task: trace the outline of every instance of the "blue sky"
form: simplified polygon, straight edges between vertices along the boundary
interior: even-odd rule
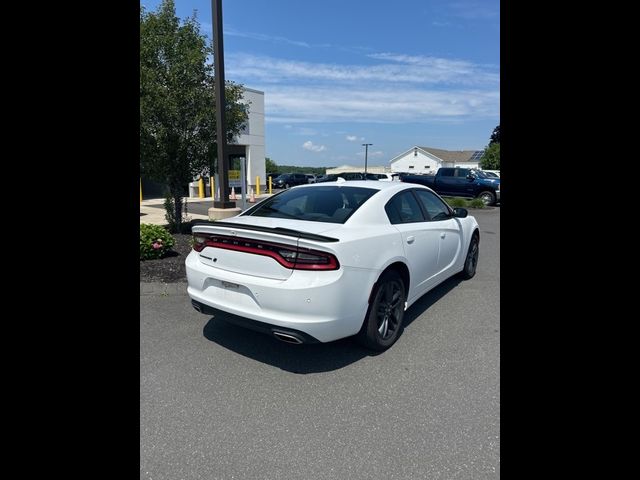
[[[364,165],[364,143],[373,143],[368,152],[368,165],[386,165],[390,159],[416,145],[453,150],[484,149],[494,128],[500,121],[499,0],[321,0],[223,0],[225,78],[265,93],[265,133],[266,155],[280,165],[319,166]],[[195,9],[203,32],[212,36],[211,0],[176,0],[176,11],[179,18],[190,17]],[[140,0],[147,10],[156,10],[160,0]]]

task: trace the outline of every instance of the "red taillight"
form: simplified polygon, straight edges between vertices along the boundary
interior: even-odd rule
[[[299,248],[292,246],[261,241],[257,240],[219,235],[194,234],[193,249],[199,252],[206,247],[218,248],[271,257],[285,268],[303,270],[335,270],[339,268],[339,263],[336,257],[330,253],[304,248]]]
[[[193,249],[198,252],[202,251],[204,249],[207,238],[205,235],[198,234],[194,234],[193,237]]]

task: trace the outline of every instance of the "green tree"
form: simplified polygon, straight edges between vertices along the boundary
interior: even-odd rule
[[[199,175],[207,174],[216,162],[216,129],[213,67],[206,59],[214,52],[201,32],[195,16],[181,21],[176,17],[174,0],[164,0],[155,12],[147,12],[142,6],[140,14],[140,161],[141,173],[157,181],[167,184],[174,210],[169,217],[176,219],[176,225],[172,225],[172,229],[181,231],[182,211],[182,197],[189,182]],[[239,103],[243,92],[242,86],[228,81],[225,88],[227,130],[227,141],[231,142],[240,131],[247,119],[246,105]]]
[[[480,168],[488,170],[500,170],[500,143],[493,143],[488,146],[480,160]]]
[[[265,157],[265,165],[266,173],[278,172],[278,166],[275,161],[271,160],[269,157]]]
[[[494,129],[490,138],[490,142],[489,145],[491,145],[495,143],[500,143],[500,125],[499,125],[494,128]]]

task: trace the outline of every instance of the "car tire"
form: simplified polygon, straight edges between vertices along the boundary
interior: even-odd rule
[[[402,328],[406,298],[406,288],[400,276],[394,269],[384,273],[378,281],[361,330],[356,336],[356,341],[366,348],[378,351],[383,351],[389,348],[398,338]]]
[[[490,191],[484,191],[479,194],[477,198],[481,199],[485,205],[489,205],[490,206],[494,204],[496,200],[496,197],[494,193]]]
[[[476,233],[472,237],[467,253],[464,264],[463,269],[460,273],[459,276],[465,280],[470,279],[474,276],[476,272],[479,253],[479,237]]]
[[[290,187],[290,186],[287,182],[285,185],[285,189],[289,189]]]

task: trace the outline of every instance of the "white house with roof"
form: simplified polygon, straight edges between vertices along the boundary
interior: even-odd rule
[[[484,151],[468,150],[452,151],[423,146],[415,146],[410,149],[389,160],[391,172],[396,173],[434,174],[440,167],[451,167],[478,168],[480,159]]]

